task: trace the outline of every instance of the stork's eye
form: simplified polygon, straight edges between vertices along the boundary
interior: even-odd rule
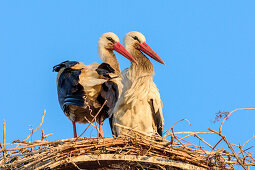
[[[134,36],[133,39],[138,41],[140,44],[140,41],[137,36]]]
[[[114,44],[115,44],[115,41],[110,37],[105,37]]]

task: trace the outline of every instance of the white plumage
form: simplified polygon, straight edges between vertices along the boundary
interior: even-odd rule
[[[139,50],[141,50],[159,62],[165,64],[149,46],[146,43],[145,37],[139,32],[129,32],[125,37],[124,41],[124,45],[128,52],[135,58],[138,63],[137,65],[131,63],[131,67],[126,69],[122,73],[122,80],[123,86],[122,93],[113,111],[112,126],[113,135],[118,136],[125,133],[130,133],[130,131],[126,129],[119,126],[115,126],[114,124],[119,124],[119,125],[128,127],[145,134],[151,136],[157,132],[160,135],[162,135],[162,128],[164,120],[162,110],[163,105],[160,96],[158,89],[153,81],[154,70],[152,65],[148,58]],[[146,49],[142,48],[146,47]]]

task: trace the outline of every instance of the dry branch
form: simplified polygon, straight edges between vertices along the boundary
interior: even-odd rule
[[[240,108],[236,109],[230,112],[223,120],[220,126],[219,131],[221,133],[222,133],[222,129],[223,123],[224,123],[226,119],[228,119],[229,116],[231,116],[231,114],[237,111],[244,110],[255,110],[255,108]]]
[[[107,102],[107,100],[105,100],[105,101],[97,113],[94,117],[90,123],[89,121],[89,124],[84,131],[83,131],[81,135],[76,138],[76,141],[86,132],[90,125],[94,126],[93,125],[92,122],[96,121],[96,119],[99,114]],[[99,131],[96,127],[98,134],[99,132]]]
[[[22,140],[24,141],[28,140],[31,135],[35,132],[42,126],[46,112],[46,110],[44,110],[44,111],[40,125],[34,130],[31,131],[29,135],[28,135],[26,139]]]

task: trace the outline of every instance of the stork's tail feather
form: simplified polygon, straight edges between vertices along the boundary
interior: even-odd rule
[[[73,95],[75,96],[70,96],[65,98],[64,101],[64,105],[73,105],[80,106],[84,106],[84,98],[80,97],[82,96],[77,96]]]
[[[77,64],[78,63],[80,62],[72,61],[66,60],[68,61],[65,61],[59,64],[54,66],[53,68],[53,72],[56,71],[54,72],[59,72],[60,69],[64,67],[67,68],[69,68]]]

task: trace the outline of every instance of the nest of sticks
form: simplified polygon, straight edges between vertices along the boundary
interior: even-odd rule
[[[0,143],[0,169],[77,169],[125,169],[130,168],[137,169],[234,169],[241,165],[245,169],[249,169],[250,166],[255,166],[255,160],[253,156],[249,151],[250,147],[246,148],[246,144],[254,138],[254,136],[241,146],[241,145],[230,144],[227,139],[222,133],[222,127],[225,120],[234,112],[238,110],[255,110],[252,108],[247,108],[243,109],[237,109],[225,115],[218,132],[211,129],[207,132],[174,132],[173,128],[175,124],[169,129],[164,137],[155,136],[151,137],[146,136],[139,132],[129,129],[132,132],[132,136],[128,134],[117,138],[108,138],[82,137],[52,141],[45,140],[50,135],[45,135],[43,131],[41,140],[36,140],[32,142],[26,142],[35,131],[39,129],[43,122],[45,111],[43,116],[42,121],[38,128],[32,131],[26,139],[22,140],[16,140],[6,148],[6,142]],[[198,135],[201,134],[216,134],[221,138],[213,147]],[[197,146],[185,140],[188,136],[195,136],[208,147]],[[225,142],[228,148],[217,149],[217,145],[221,142]],[[186,134],[182,137],[179,137],[180,134]],[[4,139],[5,137],[5,126],[4,128]]]

